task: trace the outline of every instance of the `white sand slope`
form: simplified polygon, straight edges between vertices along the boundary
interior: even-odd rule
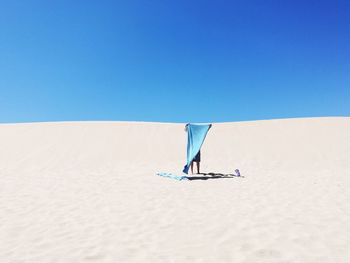
[[[186,135],[181,124],[111,122],[85,122],[6,124],[0,125],[0,263],[23,262],[27,263],[60,262],[64,263],[91,262],[255,262],[329,262],[350,263],[350,118],[339,118],[314,118],[214,124],[202,149],[202,172],[228,174],[238,167],[244,177],[181,181],[156,176],[155,173],[161,171],[181,174],[185,159]]]

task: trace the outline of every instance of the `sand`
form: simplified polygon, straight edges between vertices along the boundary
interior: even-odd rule
[[[0,263],[23,262],[27,263],[58,262],[66,263],[89,262],[243,262],[329,262],[346,263],[350,261],[350,118],[308,118],[213,124],[202,150],[202,173],[230,174],[238,167],[243,177],[221,178],[211,179],[209,175],[201,175],[202,179],[187,181],[178,181],[157,176],[156,172],[172,172],[180,175],[185,161],[186,135],[182,124],[147,123],[137,122],[77,122],[0,124]]]

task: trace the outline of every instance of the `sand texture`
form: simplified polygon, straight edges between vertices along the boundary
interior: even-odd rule
[[[183,124],[173,124],[130,122],[81,122],[0,124],[0,263],[20,263],[139,262],[229,262],[242,263],[255,262],[350,263],[350,117],[336,118],[310,118],[214,124],[202,149],[202,172],[215,175],[200,175],[189,181],[178,181],[157,176],[156,172],[172,172],[180,175],[184,165],[187,139]],[[220,174],[231,174],[236,168],[240,169],[242,177],[220,178]]]

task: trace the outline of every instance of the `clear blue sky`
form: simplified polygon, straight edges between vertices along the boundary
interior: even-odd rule
[[[69,120],[104,120],[190,122],[214,122],[299,117],[334,116],[350,116],[350,1],[299,1],[241,0],[237,1],[177,0],[78,1],[70,0],[51,1],[43,0],[2,0],[0,4],[0,122],[64,121]]]

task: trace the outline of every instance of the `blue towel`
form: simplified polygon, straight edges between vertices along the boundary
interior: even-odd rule
[[[200,149],[204,141],[208,131],[211,126],[211,124],[204,124],[206,125],[200,124],[188,124],[187,127],[188,138],[187,149],[187,162],[183,170],[184,173],[188,174],[189,166],[190,168],[191,163]]]
[[[169,173],[161,172],[156,174],[163,177],[166,177],[180,181],[183,180],[190,180],[185,176],[180,176]]]

